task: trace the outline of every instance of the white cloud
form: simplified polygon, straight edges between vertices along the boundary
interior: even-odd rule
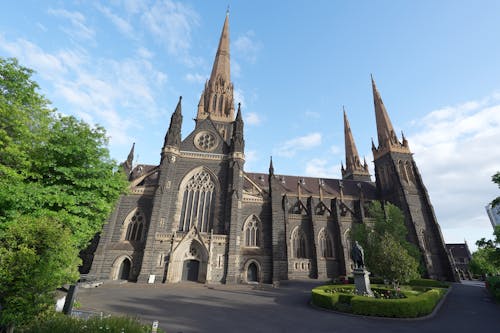
[[[241,103],[241,107],[244,108],[246,106],[244,94],[242,90],[240,89],[234,89],[233,94],[233,99],[235,103],[235,107],[237,108],[238,103]]]
[[[239,36],[233,43],[236,53],[244,59],[251,63],[255,63],[257,59],[257,55],[262,47],[262,45],[259,41],[255,40],[255,33],[250,30],[244,34]]]
[[[71,23],[71,28],[64,27],[60,29],[73,38],[92,40],[95,35],[95,31],[91,28],[86,25],[86,20],[85,16],[81,13],[76,11],[72,12],[68,11],[64,9],[49,9],[48,13],[54,16],[66,19]]]
[[[308,118],[310,118],[319,119],[320,117],[320,113],[312,111],[309,111],[309,110],[305,112],[305,116]]]
[[[246,124],[251,125],[258,125],[261,123],[261,119],[259,115],[257,113],[251,112],[250,113],[246,113],[244,116],[244,120]]]
[[[103,6],[99,4],[96,4],[96,8],[110,20],[117,28],[121,33],[128,37],[133,38],[134,38],[134,32],[133,28],[129,22],[123,18],[114,13],[107,7]]]
[[[173,55],[181,55],[185,57],[189,56],[187,52],[190,48],[191,38],[191,32],[192,26],[198,25],[199,17],[197,13],[189,7],[179,2],[175,2],[170,0],[157,1],[155,4],[145,9],[142,15],[142,20],[150,32],[156,37],[160,39],[161,43],[165,44],[169,53]],[[187,58],[186,62],[191,62],[194,60]]]
[[[189,73],[185,75],[185,80],[192,83],[203,83],[207,80],[206,76],[204,76],[198,73]]]
[[[161,112],[155,101],[155,94],[167,80],[167,75],[154,69],[151,63],[143,58],[126,58],[119,61],[111,59],[97,58],[91,58],[84,49],[64,49],[51,53],[43,50],[32,42],[22,39],[11,41],[6,39],[0,33],[0,49],[9,55],[18,58],[22,64],[34,69],[40,77],[51,84],[44,86],[44,90],[52,90],[47,95],[52,97],[59,98],[66,103],[72,113],[91,123],[97,122],[104,126],[111,137],[111,145],[130,144],[129,131],[140,126],[139,118],[145,116],[154,118]]]
[[[141,57],[148,60],[153,58],[154,55],[155,54],[146,48],[144,47],[139,47],[137,50],[137,54]]]
[[[322,140],[321,134],[317,132],[288,140],[283,143],[277,148],[274,149],[274,154],[278,156],[289,157],[293,157],[299,151],[304,150],[308,150],[315,147],[320,145]]]
[[[333,165],[325,159],[316,158],[309,160],[306,164],[305,172],[307,176],[317,177],[330,178],[341,178],[339,172],[340,168],[340,164]]]
[[[339,154],[341,152],[341,148],[335,145],[332,145],[330,148],[330,152],[333,154]]]
[[[412,150],[415,154],[415,159],[428,189],[441,227],[445,230],[458,229],[449,233],[455,235],[452,241],[463,241],[464,237],[477,237],[471,235],[480,230],[492,230],[484,209],[486,204],[498,195],[498,190],[491,180],[491,176],[500,169],[500,150],[498,146],[500,139],[500,96],[496,93],[479,101],[473,101],[454,106],[449,106],[432,112],[419,121],[415,121],[418,130],[408,138]],[[478,238],[471,238],[469,244],[473,243]],[[455,238],[461,232],[461,238]]]

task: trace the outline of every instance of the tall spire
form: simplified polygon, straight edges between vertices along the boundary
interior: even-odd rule
[[[345,147],[346,166],[344,170],[343,165],[341,169],[343,179],[370,180],[370,175],[366,163],[363,166],[361,163],[351,130],[345,109],[343,109],[344,121]]]
[[[164,149],[168,146],[176,148],[179,148],[181,140],[182,113],[181,106],[182,96],[180,96],[178,103],[174,112],[171,117],[169,128],[165,137],[164,145]]]
[[[402,150],[405,152],[409,152],[408,148],[407,143],[404,145],[400,143],[395,132],[380,94],[378,90],[372,75],[371,76],[371,80],[373,93],[375,113],[376,119],[378,139],[378,147],[374,150],[379,152],[378,156],[384,152],[391,150],[395,150],[399,151]]]
[[[199,102],[197,119],[205,119],[210,114],[211,119],[224,122],[232,122],[234,118],[233,85],[230,76],[230,51],[229,18],[229,11],[227,11],[224,23],[210,77],[210,79],[206,82],[205,87]]]
[[[134,142],[128,155],[127,158],[121,165],[123,167],[124,171],[127,176],[131,173],[133,166],[134,154],[135,142]]]
[[[233,124],[232,140],[231,149],[234,152],[243,152],[244,150],[244,137],[243,132],[244,126],[243,119],[241,113],[241,103],[238,103],[238,109],[236,118]]]

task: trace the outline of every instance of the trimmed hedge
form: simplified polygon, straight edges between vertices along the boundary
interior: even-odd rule
[[[491,276],[486,279],[486,287],[491,293],[496,300],[500,302],[500,276]]]
[[[411,280],[408,284],[411,286],[432,287],[430,288],[447,288],[449,287],[449,283],[444,282],[431,279],[414,279],[416,280]]]
[[[417,292],[409,290],[401,291],[407,298],[393,299],[385,299],[354,295],[350,293],[334,292],[330,290],[340,290],[353,289],[355,286],[342,286],[327,285],[312,289],[312,302],[314,305],[328,309],[351,312],[356,314],[373,316],[390,317],[407,318],[423,316],[431,313],[439,301],[445,293],[447,289],[437,288],[430,289],[417,295]],[[376,288],[383,291],[386,288]]]
[[[387,317],[409,318],[423,316],[431,313],[440,299],[441,299],[445,292],[445,289],[439,289],[435,288],[416,296],[412,296],[400,299],[378,299],[367,297],[357,296],[351,299],[352,312],[356,314],[365,315]]]

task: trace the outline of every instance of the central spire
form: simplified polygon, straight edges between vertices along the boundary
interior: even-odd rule
[[[227,12],[224,23],[210,78],[206,83],[199,102],[197,119],[202,119],[206,118],[210,115],[211,119],[223,122],[232,122],[234,118],[233,85],[230,78],[230,47],[229,24],[229,12]]]

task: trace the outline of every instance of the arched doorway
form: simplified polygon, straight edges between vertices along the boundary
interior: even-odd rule
[[[258,282],[258,269],[257,265],[253,262],[251,263],[250,263],[247,269],[247,282],[251,283],[252,282]]]
[[[123,280],[128,280],[130,275],[131,265],[131,263],[129,259],[127,258],[125,258],[120,265],[119,270],[117,276],[118,279]]]
[[[185,281],[192,281],[197,282],[198,280],[199,268],[199,261],[197,260],[192,259],[190,260],[185,260],[183,266],[182,280]]]

